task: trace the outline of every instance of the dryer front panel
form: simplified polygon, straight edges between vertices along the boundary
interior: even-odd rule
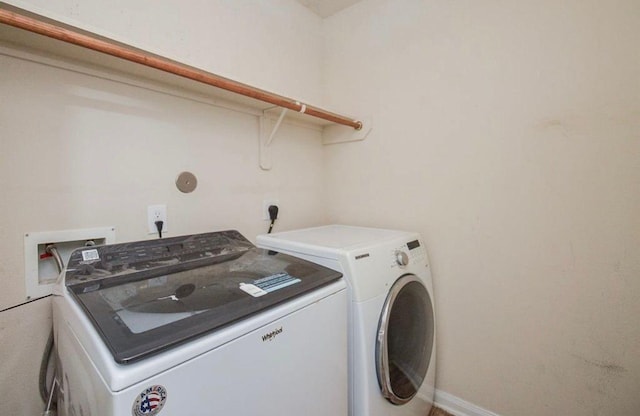
[[[434,321],[433,304],[429,294],[423,283],[414,274],[407,274],[398,279],[391,288],[384,304],[378,326],[376,345],[376,370],[381,391],[384,397],[392,403],[398,405],[406,403],[414,397],[420,388],[427,374],[434,343]]]

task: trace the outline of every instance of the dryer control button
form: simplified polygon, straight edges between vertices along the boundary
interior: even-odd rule
[[[401,251],[397,251],[395,254],[397,264],[401,266],[407,266],[409,263],[409,258],[407,254],[405,252]]]

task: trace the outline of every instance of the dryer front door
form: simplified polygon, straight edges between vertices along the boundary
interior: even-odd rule
[[[378,380],[383,396],[393,404],[400,405],[408,402],[416,395],[427,373],[433,349],[434,333],[434,316],[432,302],[428,292],[424,285],[415,275],[408,274],[399,278],[390,289],[383,307],[378,326],[376,346],[376,367]]]

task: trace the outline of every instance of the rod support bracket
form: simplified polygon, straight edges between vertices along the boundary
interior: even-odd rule
[[[287,108],[282,108],[280,115],[272,129],[269,131],[268,123],[269,119],[265,112],[268,110],[264,110],[262,114],[259,118],[260,125],[259,138],[259,152],[260,168],[264,170],[270,170],[272,166],[271,155],[271,145],[280,126],[288,110]]]
[[[356,122],[360,125],[354,128],[334,124],[325,126],[322,133],[322,141],[323,145],[329,145],[333,144],[355,142],[364,140],[373,129],[372,117],[366,117],[361,120]]]

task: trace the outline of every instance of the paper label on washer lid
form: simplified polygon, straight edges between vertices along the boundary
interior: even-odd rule
[[[252,284],[240,283],[240,284],[239,288],[243,291],[254,297],[259,297],[264,295],[268,293],[268,292]]]
[[[281,272],[273,275],[258,279],[253,281],[252,284],[265,291],[270,293],[271,292],[282,289],[291,285],[301,282],[301,279],[292,276],[285,272]]]

